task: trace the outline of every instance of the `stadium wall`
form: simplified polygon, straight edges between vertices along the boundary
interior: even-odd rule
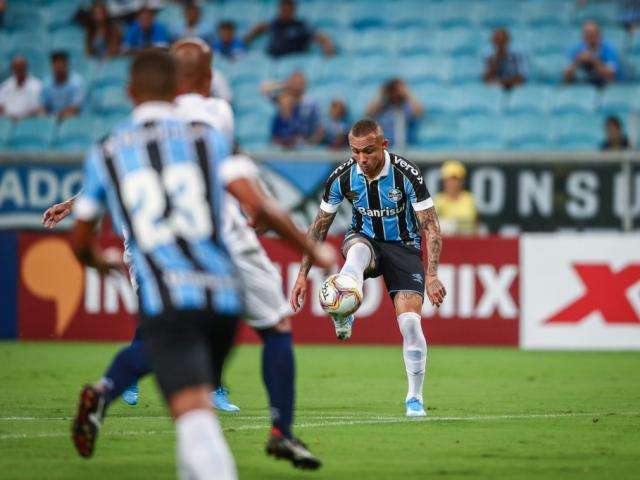
[[[422,312],[424,329],[431,344],[520,346],[524,348],[597,349],[640,349],[640,260],[638,256],[638,238],[633,234],[601,235],[525,234],[519,237],[445,238],[439,274],[449,294],[439,310],[426,305]],[[100,276],[95,270],[81,266],[74,258],[66,233],[21,232],[2,234],[0,248],[4,258],[15,260],[0,275],[3,291],[0,331],[2,337],[29,340],[129,340],[133,333],[137,311],[136,296],[127,278],[120,274]],[[392,306],[380,278],[366,281],[365,299],[358,316],[358,324],[351,342],[364,344],[396,344],[400,341]],[[332,326],[320,308],[317,298],[323,273],[313,268],[310,274],[310,299],[294,321],[294,335],[299,343],[336,343]],[[268,253],[282,273],[285,291],[290,290],[299,266],[300,256],[279,240],[267,238],[262,241]],[[108,230],[99,237],[102,247],[122,251],[121,241]],[[258,341],[254,333],[244,328],[239,339],[245,342]]]

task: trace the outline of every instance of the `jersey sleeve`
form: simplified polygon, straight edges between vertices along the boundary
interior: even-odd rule
[[[341,189],[339,177],[334,177],[327,181],[320,206],[323,211],[327,213],[334,213],[338,210],[339,206],[344,199],[344,195]]]
[[[426,210],[434,206],[434,203],[426,186],[424,179],[421,175],[418,175],[405,179],[405,189],[406,191],[414,211],[421,211]]]
[[[103,214],[106,198],[104,179],[99,165],[100,155],[97,146],[93,146],[89,152],[86,158],[84,166],[84,176],[82,192],[74,204],[73,211],[77,220],[90,221],[98,219]]]

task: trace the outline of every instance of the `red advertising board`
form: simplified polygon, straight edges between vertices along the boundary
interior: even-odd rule
[[[19,337],[33,339],[104,340],[128,340],[133,334],[137,309],[135,293],[124,276],[117,274],[102,277],[93,270],[80,266],[73,256],[67,234],[23,233],[19,240],[19,278],[18,301]],[[423,324],[428,341],[433,344],[488,345],[518,345],[519,298],[518,239],[489,238],[475,239],[448,239],[444,241],[440,270],[440,276],[448,292],[447,298],[438,311],[426,304],[423,310]],[[351,343],[386,343],[397,344],[401,341],[391,301],[386,293],[382,278],[366,281],[364,302],[358,313]],[[294,335],[298,343],[336,343],[331,321],[323,313],[317,300],[317,292],[326,273],[312,268],[309,278],[310,284],[309,297],[302,311],[294,317]],[[282,272],[285,290],[289,292],[298,270],[300,255],[279,240],[266,238],[262,241],[269,255]],[[106,234],[100,240],[103,246],[122,251],[121,241],[112,234]],[[257,341],[256,335],[244,327],[240,337],[242,341]],[[340,239],[331,239],[337,244]]]

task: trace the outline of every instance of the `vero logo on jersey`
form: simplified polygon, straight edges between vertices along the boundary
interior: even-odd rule
[[[608,264],[587,264],[575,263],[572,267],[584,286],[584,293],[545,321],[544,323],[576,323],[580,322],[591,313],[599,312],[606,323],[615,324],[635,324],[640,323],[640,315],[627,296],[630,288],[640,282],[640,264],[632,264],[614,272]]]

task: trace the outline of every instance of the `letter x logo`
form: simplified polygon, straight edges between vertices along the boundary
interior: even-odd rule
[[[594,311],[600,312],[606,323],[619,324],[640,323],[640,318],[626,296],[627,290],[640,280],[640,264],[632,264],[617,272],[613,272],[608,264],[573,264],[574,269],[585,286],[585,293],[548,319],[545,323],[577,323]]]

